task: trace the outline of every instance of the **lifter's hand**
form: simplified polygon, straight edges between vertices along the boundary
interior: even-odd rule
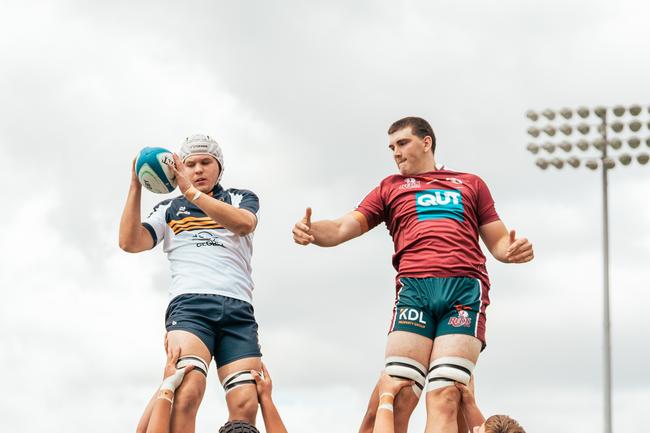
[[[516,234],[515,230],[511,230],[509,234],[509,246],[506,252],[506,261],[509,263],[523,263],[531,261],[534,257],[533,247],[527,238],[516,239]]]
[[[269,373],[265,365],[262,362],[262,373],[255,370],[251,370],[251,374],[255,381],[258,398],[259,402],[264,398],[271,398],[272,390],[272,381]]]
[[[410,380],[397,379],[392,377],[385,373],[382,373],[378,385],[378,392],[379,396],[387,393],[393,396],[393,397],[397,395],[402,388],[413,385],[414,381]]]
[[[307,245],[315,242],[315,238],[312,233],[311,228],[311,219],[312,209],[308,207],[303,218],[294,225],[292,232],[294,241],[298,244],[303,245]]]

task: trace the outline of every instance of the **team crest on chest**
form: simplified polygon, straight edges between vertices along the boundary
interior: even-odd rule
[[[405,182],[404,184],[400,186],[400,189],[409,189],[416,188],[420,187],[420,181],[416,179],[412,178],[407,178],[403,181]]]

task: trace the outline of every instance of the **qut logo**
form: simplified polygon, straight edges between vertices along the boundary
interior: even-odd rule
[[[410,308],[401,308],[399,315],[399,320],[406,320],[414,322],[416,321],[419,323],[427,325],[425,320],[424,322],[423,316],[423,312]]]
[[[460,221],[464,221],[464,208],[462,200],[462,196],[460,192],[456,190],[450,190],[433,189],[429,190],[416,192],[415,196],[416,200],[416,211],[419,221],[433,219],[454,219]]]

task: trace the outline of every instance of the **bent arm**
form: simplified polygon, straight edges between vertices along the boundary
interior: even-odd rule
[[[140,212],[141,202],[141,187],[138,182],[136,186],[133,181],[129,190],[125,206],[121,217],[119,231],[119,247],[126,252],[135,253],[151,249],[153,245],[153,238],[146,228],[142,225]]]
[[[194,202],[207,216],[230,231],[240,236],[244,236],[254,231],[257,223],[257,218],[253,213],[245,209],[241,209],[216,199],[206,194],[202,193]],[[193,186],[185,192],[186,199],[192,200],[197,191]]]
[[[311,233],[314,238],[313,244],[323,247],[330,247],[335,246],[359,236],[368,231],[368,224],[364,215],[357,211],[353,211],[335,220],[324,220],[313,222],[311,226]]]

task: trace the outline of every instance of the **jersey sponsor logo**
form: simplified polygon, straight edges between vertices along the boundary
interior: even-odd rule
[[[181,206],[177,212],[176,211],[176,216],[185,215],[190,215],[192,214],[188,211],[187,210],[185,206]]]
[[[405,308],[403,307],[399,309],[398,319],[398,323],[404,325],[411,325],[416,326],[421,328],[425,328],[427,323],[423,316],[423,312],[416,309],[410,308]]]
[[[469,315],[467,311],[464,310],[470,310],[470,307],[463,306],[461,305],[456,306],[457,312],[457,317],[450,317],[448,324],[452,326],[457,328],[462,327],[470,327],[471,325],[472,319]]]
[[[212,233],[206,231],[202,231],[197,233],[192,236],[192,241],[196,243],[196,247],[204,247],[209,246],[207,247],[213,246],[225,248],[225,246],[220,240],[218,236]]]
[[[406,178],[403,185],[400,186],[400,189],[409,189],[416,188],[420,187],[420,181],[413,178]]]
[[[462,222],[464,221],[464,209],[461,192],[455,190],[431,189],[415,193],[416,205],[416,211],[419,221],[435,219],[453,219]]]

